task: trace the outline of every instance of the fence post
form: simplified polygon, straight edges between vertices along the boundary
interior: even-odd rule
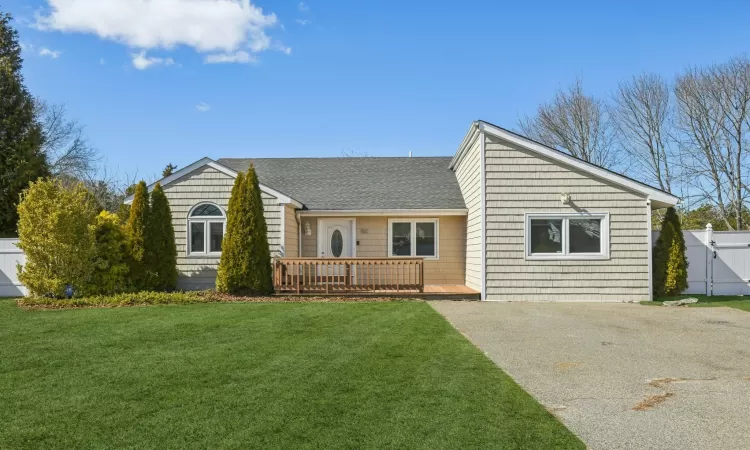
[[[707,284],[706,288],[707,290],[706,294],[709,296],[713,296],[713,265],[714,253],[713,228],[711,223],[707,223],[705,230],[706,245],[710,253],[707,256],[706,272]]]

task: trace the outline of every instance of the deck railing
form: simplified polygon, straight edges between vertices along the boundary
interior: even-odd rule
[[[338,293],[416,292],[424,292],[424,258],[278,258],[274,264],[274,288],[278,292],[315,293],[333,294]]]

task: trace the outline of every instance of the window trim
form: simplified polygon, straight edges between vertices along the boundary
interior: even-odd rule
[[[207,201],[202,201],[192,206],[188,213],[187,218],[186,255],[190,257],[217,258],[221,256],[222,252],[210,252],[210,223],[222,223],[223,227],[222,240],[226,233],[226,225],[227,220],[226,211],[219,205],[213,202]],[[204,251],[200,252],[196,252],[192,250],[192,240],[191,225],[194,223],[204,223]],[[192,217],[193,211],[198,207],[207,204],[215,206],[221,211],[222,216],[206,216]]]
[[[524,259],[529,260],[606,260],[610,259],[610,238],[609,213],[551,213],[525,213],[524,222]],[[570,253],[569,244],[569,219],[601,219],[601,251],[598,253]],[[563,220],[562,233],[562,245],[563,253],[544,253],[532,254],[531,251],[530,233],[531,219],[540,219]]]
[[[405,217],[407,218],[388,218],[388,227],[386,249],[387,258],[403,258],[407,257],[414,258],[422,258],[425,260],[439,260],[439,249],[440,245],[439,230],[440,230],[438,218],[421,217],[411,218]],[[416,223],[435,223],[435,256],[420,256],[416,255],[416,239],[412,238],[411,241],[411,255],[408,256],[392,255],[393,223],[410,223],[411,228],[409,233],[412,237],[416,236]]]

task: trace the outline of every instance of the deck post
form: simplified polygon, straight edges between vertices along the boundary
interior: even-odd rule
[[[296,279],[296,290],[297,294],[300,294],[300,266],[298,262],[296,265],[295,277]]]
[[[422,260],[419,264],[420,268],[420,273],[419,277],[420,287],[419,292],[422,293],[424,292],[424,284],[425,286],[424,279],[424,263]]]

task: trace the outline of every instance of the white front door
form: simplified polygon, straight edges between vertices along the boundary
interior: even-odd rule
[[[354,246],[355,246],[354,233],[354,219],[319,219],[318,224],[318,255],[322,258],[350,258],[355,255]],[[338,276],[343,274],[343,267],[334,266],[329,268],[328,274]]]

